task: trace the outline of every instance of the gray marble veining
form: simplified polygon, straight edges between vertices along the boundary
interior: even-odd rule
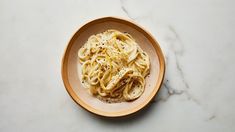
[[[102,0],[98,1],[92,0],[83,1],[81,0],[43,1],[23,0],[19,1],[5,0],[0,0],[0,7],[0,102],[0,131],[8,132],[15,131],[23,131],[27,132],[36,131],[70,131],[80,131],[85,128],[89,132],[103,132],[116,131],[131,132],[142,131],[189,132],[207,131],[210,132],[230,132],[235,131],[234,123],[235,121],[235,103],[234,88],[235,82],[234,78],[235,56],[234,52],[235,48],[235,15],[234,0],[201,0],[195,1],[181,0],[177,1],[171,0],[164,1],[156,0]],[[155,36],[161,47],[165,55],[167,67],[164,83],[158,94],[151,105],[135,116],[119,119],[107,119],[92,115],[85,111],[75,104],[66,92],[63,85],[60,73],[61,59],[64,49],[72,34],[82,25],[89,20],[105,16],[118,16],[134,20],[149,31]]]

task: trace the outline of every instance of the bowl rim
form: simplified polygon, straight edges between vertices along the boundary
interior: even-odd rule
[[[76,103],[89,112],[100,116],[107,117],[120,117],[130,115],[135,113],[141,110],[149,104],[154,97],[155,97],[163,82],[165,74],[165,63],[164,56],[159,44],[149,32],[144,28],[131,20],[128,20],[123,18],[117,17],[109,16],[107,17],[103,17],[95,19],[89,21],[83,25],[73,34],[66,47],[62,58],[61,67],[61,72],[63,83],[67,92],[74,101]],[[135,107],[135,108],[118,112],[108,112],[99,110],[92,107],[87,104],[80,99],[76,94],[70,85],[68,78],[67,70],[68,64],[68,60],[69,52],[73,44],[73,43],[82,31],[86,30],[90,25],[98,23],[104,22],[107,21],[114,21],[123,23],[128,25],[134,28],[143,34],[144,34],[151,43],[154,48],[156,53],[157,53],[159,61],[159,65],[160,69],[159,72],[158,79],[152,93],[150,94],[144,102]]]

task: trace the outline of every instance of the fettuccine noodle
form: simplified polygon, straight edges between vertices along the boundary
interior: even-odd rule
[[[141,96],[144,91],[145,83],[145,77],[149,74],[150,68],[150,63],[149,56],[140,47],[135,41],[130,34],[120,32],[116,30],[107,30],[105,32],[90,36],[85,44],[79,49],[78,54],[79,60],[82,65],[81,71],[81,75],[82,83],[86,89],[87,87],[91,94],[98,97],[128,101],[134,100]]]

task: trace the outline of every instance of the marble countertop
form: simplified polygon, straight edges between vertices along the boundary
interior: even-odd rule
[[[173,0],[111,0],[50,0],[22,0],[18,1],[8,0],[0,0],[0,102],[0,131],[5,132],[19,131],[26,132],[45,132],[58,131],[77,132],[83,129],[89,132],[107,132],[111,131],[134,132],[138,131],[181,132],[198,132],[202,131],[211,132],[230,132],[235,131],[235,80],[234,76],[235,58],[235,21],[234,8],[235,2],[232,0]],[[61,65],[61,59],[65,48],[70,38],[77,29],[87,21],[104,16],[116,16],[131,19],[143,26],[157,39],[165,54],[167,66],[165,80],[163,85],[158,95],[150,106],[134,116],[118,119],[107,119],[92,115],[79,107],[72,100],[67,93],[62,82],[60,71]]]

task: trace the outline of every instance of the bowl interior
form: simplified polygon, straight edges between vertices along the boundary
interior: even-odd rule
[[[68,92],[75,101],[84,108],[91,112],[99,115],[108,116],[121,116],[130,114],[139,110],[146,105],[154,96],[158,90],[161,84],[163,78],[164,70],[164,60],[160,49],[156,41],[146,32],[141,28],[133,23],[128,21],[116,18],[112,18],[108,17],[109,18],[98,19],[88,23],[78,30],[75,34],[70,41],[65,53],[63,61],[62,74],[65,86]],[[90,36],[104,31],[110,29],[114,29],[118,30],[122,32],[127,32],[132,35],[132,36],[144,51],[147,52],[150,57],[151,64],[150,69],[150,75],[146,79],[145,91],[137,100],[130,102],[115,103],[111,103],[111,104],[103,102],[89,94],[87,90],[82,85],[80,79],[81,70],[81,66],[78,60],[77,53],[79,49],[87,40]]]

